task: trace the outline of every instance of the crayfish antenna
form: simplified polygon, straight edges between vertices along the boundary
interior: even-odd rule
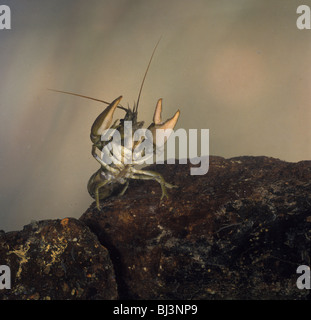
[[[46,90],[57,92],[71,95],[80,97],[96,101],[104,103],[108,105],[110,104],[110,102],[106,102],[106,101],[94,98],[87,96],[82,95],[70,92],[58,90],[52,89],[47,88],[49,89]]]
[[[133,112],[137,113],[138,109],[139,102],[145,80],[152,60],[155,52],[161,39],[162,38],[160,38],[157,43],[153,51],[150,59],[146,70],[142,81],[138,96],[136,105],[135,103],[134,105]]]
[[[57,92],[66,94],[71,95],[88,99],[103,103],[104,103],[108,105],[112,104],[111,103],[103,100],[87,96],[70,92],[58,90],[48,88],[47,90]],[[120,105],[119,105],[116,107],[125,111],[127,111],[127,109]]]

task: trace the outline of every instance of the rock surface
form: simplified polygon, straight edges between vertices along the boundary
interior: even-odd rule
[[[153,181],[131,181],[129,188],[123,197],[113,197],[101,202],[102,208],[99,213],[94,202],[80,219],[47,220],[26,225],[22,231],[0,233],[0,264],[10,265],[12,276],[12,290],[0,290],[0,299],[226,299],[309,299],[310,290],[297,289],[297,267],[302,264],[310,266],[311,210],[311,161],[290,163],[267,157],[241,157],[229,159],[211,156],[208,174],[201,176],[190,176],[190,165],[153,165],[149,169],[162,173],[166,181],[180,187],[168,190],[169,198],[160,202],[161,189],[158,183]]]
[[[116,299],[118,295],[114,271],[107,249],[100,244],[94,234],[81,222],[75,219],[67,218],[61,220],[47,220],[33,223],[24,227],[23,231],[0,233],[0,264],[8,265],[11,270],[11,289],[0,290],[0,299],[29,299],[33,300],[70,299]]]
[[[309,290],[299,290],[296,285],[297,275],[296,270],[299,265],[305,264],[310,266],[311,208],[311,161],[304,161],[297,163],[289,163],[266,157],[243,157],[228,159],[217,157],[210,157],[210,165],[208,173],[202,176],[190,176],[190,165],[154,165],[149,169],[162,173],[167,182],[175,184],[180,188],[169,190],[170,198],[160,203],[161,188],[157,182],[149,181],[134,181],[123,198],[111,198],[102,203],[103,208],[100,212],[92,205],[80,219],[98,236],[101,243],[108,248],[115,268],[120,297],[128,299],[307,299]]]

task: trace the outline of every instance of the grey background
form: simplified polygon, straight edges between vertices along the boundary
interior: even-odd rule
[[[92,201],[86,190],[87,180],[99,166],[90,154],[91,144],[89,134],[91,125],[104,106],[98,103],[45,90],[49,88],[71,91],[110,101],[123,94],[123,105],[132,105],[137,96],[140,84],[151,53],[158,39],[162,37],[147,77],[140,104],[139,118],[149,124],[158,98],[163,97],[164,118],[170,118],[179,107],[181,114],[177,128],[191,129],[210,128],[210,154],[222,156],[264,155],[294,162],[311,158],[310,138],[311,98],[311,30],[298,30],[296,26],[298,5],[311,3],[292,0],[143,0],[88,0],[53,0],[4,1],[0,3],[9,5],[12,12],[12,30],[0,30],[0,133],[0,171],[0,228],[7,231],[20,228],[33,219],[62,218],[67,216],[80,217]]]

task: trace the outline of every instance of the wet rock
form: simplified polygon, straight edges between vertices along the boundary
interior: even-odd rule
[[[117,299],[118,296],[114,270],[107,249],[100,244],[96,236],[81,221],[71,218],[66,218],[62,220],[48,220],[36,222],[26,225],[22,231],[0,233],[0,265],[8,265],[11,270],[11,289],[0,290],[0,299],[31,299],[35,300],[68,299]]]
[[[108,248],[116,273],[120,297],[128,299],[308,299],[309,290],[301,290],[296,287],[297,276],[296,270],[299,265],[310,265],[311,209],[311,161],[304,161],[297,163],[290,163],[267,157],[241,157],[229,159],[218,157],[210,157],[210,165],[208,173],[202,176],[190,176],[190,165],[152,165],[149,169],[162,173],[167,182],[175,184],[180,188],[168,190],[170,198],[160,202],[161,190],[158,182],[148,181],[131,181],[130,187],[124,196],[111,198],[102,202],[102,211],[98,211],[93,203],[80,219],[96,234],[103,245]]]

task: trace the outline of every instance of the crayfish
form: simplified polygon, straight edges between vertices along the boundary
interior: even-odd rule
[[[151,180],[155,180],[160,184],[162,192],[161,201],[164,197],[168,197],[166,188],[177,187],[166,182],[162,175],[156,172],[139,169],[134,168],[142,162],[135,159],[136,152],[135,151],[144,140],[144,138],[137,141],[127,136],[128,132],[125,129],[125,123],[131,122],[133,131],[141,129],[144,123],[143,121],[139,122],[137,120],[139,101],[145,79],[153,56],[156,49],[155,47],[146,70],[140,89],[137,101],[132,108],[125,108],[119,104],[123,96],[118,97],[111,103],[102,100],[65,91],[53,90],[54,91],[73,95],[97,101],[108,104],[106,108],[96,119],[91,128],[91,132],[90,136],[92,143],[92,155],[100,163],[100,168],[90,177],[87,187],[90,196],[95,199],[97,208],[100,211],[100,201],[114,194],[123,195],[128,188],[130,179]],[[156,132],[158,129],[173,130],[179,117],[180,112],[178,109],[173,117],[163,122],[161,117],[162,107],[162,99],[159,99],[156,106],[153,121],[148,128],[154,138],[153,143],[154,154],[159,147],[156,137]],[[111,139],[108,141],[102,138],[107,130],[119,131],[121,139],[121,152],[113,154],[114,160],[111,164],[104,161],[103,157],[98,155],[98,151],[112,156],[111,145],[109,149],[107,145],[112,143]],[[123,119],[117,120],[112,124],[114,112],[118,107],[126,112]],[[125,161],[125,159],[129,160],[128,155],[131,157],[130,161]]]

